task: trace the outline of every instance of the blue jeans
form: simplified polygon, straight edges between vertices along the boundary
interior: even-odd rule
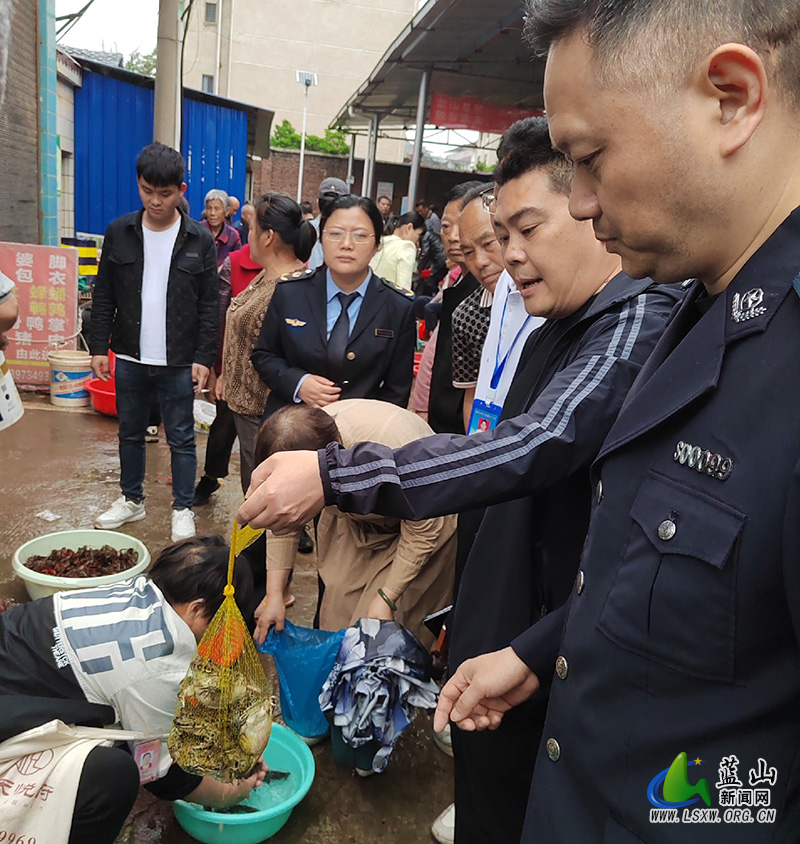
[[[139,502],[144,499],[143,485],[146,464],[145,437],[150,418],[152,393],[156,392],[160,404],[166,436],[172,455],[172,484],[174,509],[190,508],[193,500],[196,469],[196,455],[193,411],[194,391],[190,367],[151,366],[117,358],[116,367],[116,398],[119,423],[119,447],[121,471],[120,486],[126,498]]]

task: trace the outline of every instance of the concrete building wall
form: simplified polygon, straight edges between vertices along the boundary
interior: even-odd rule
[[[287,118],[300,132],[303,112],[303,86],[296,81],[296,70],[317,72],[320,84],[308,91],[308,133],[321,135],[344,104],[371,72],[385,51],[409,21],[419,6],[418,0],[270,0],[216,0],[221,25],[205,23],[206,0],[197,0],[187,34],[184,63],[184,82],[188,87],[202,88],[204,77],[214,77],[214,93],[275,110],[275,126]],[[378,151],[378,160],[403,161],[404,141],[380,140]],[[366,149],[365,139],[360,139],[356,148],[358,157],[364,157]]]
[[[0,228],[3,240],[34,243],[39,242],[39,106],[38,73],[39,43],[38,34],[39,5],[37,0],[13,0],[8,63],[6,97],[0,116]]]
[[[60,166],[58,176],[58,199],[59,238],[75,236],[75,88],[80,86],[82,80],[80,66],[65,53],[58,51],[57,58],[58,83],[57,88],[57,115],[56,124],[59,143]]]

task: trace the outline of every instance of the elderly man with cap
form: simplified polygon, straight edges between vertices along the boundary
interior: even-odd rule
[[[347,184],[341,179],[334,177],[328,177],[322,181],[319,188],[318,197],[319,213],[311,222],[318,234],[318,238],[308,262],[308,269],[315,270],[324,264],[321,239],[319,236],[319,223],[327,205],[331,204],[341,197],[346,196],[351,193]]]

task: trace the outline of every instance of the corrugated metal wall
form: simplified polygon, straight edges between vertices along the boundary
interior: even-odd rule
[[[39,107],[38,84],[38,0],[12,0],[11,37],[9,47],[6,99],[0,116],[0,237],[7,241],[38,243],[40,234],[39,225]]]
[[[83,87],[75,91],[75,231],[103,233],[109,222],[116,217],[141,207],[136,181],[135,160],[140,150],[152,141],[154,105],[154,89],[84,69]],[[245,185],[248,126],[248,118],[245,112],[209,104],[184,97],[183,154],[187,161],[187,197],[190,203],[192,216],[198,219],[203,208],[203,195],[212,187],[218,187],[242,197]]]
[[[187,162],[187,196],[193,216],[198,220],[202,211],[205,193],[212,188],[220,188],[238,197],[241,203],[245,195],[248,115],[244,112],[192,100],[185,96],[183,106],[183,154]]]

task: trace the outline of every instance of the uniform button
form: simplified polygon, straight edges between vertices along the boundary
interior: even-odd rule
[[[585,573],[580,569],[576,577],[575,587],[578,595],[582,594],[584,590],[585,582]]]
[[[664,541],[669,541],[676,535],[677,529],[675,522],[670,519],[665,519],[659,526],[657,532],[660,539]]]
[[[568,674],[568,665],[567,661],[563,656],[559,656],[556,662],[555,668],[557,676],[562,680],[565,680]]]
[[[348,352],[346,356],[347,360],[351,360],[349,361],[355,360],[356,356],[355,352],[350,351],[352,352]]]
[[[546,740],[546,747],[547,755],[551,761],[556,762],[560,759],[561,753],[561,749],[557,740],[551,737]]]
[[[601,502],[603,498],[603,485],[602,480],[598,480],[596,487],[596,499],[597,503]]]

